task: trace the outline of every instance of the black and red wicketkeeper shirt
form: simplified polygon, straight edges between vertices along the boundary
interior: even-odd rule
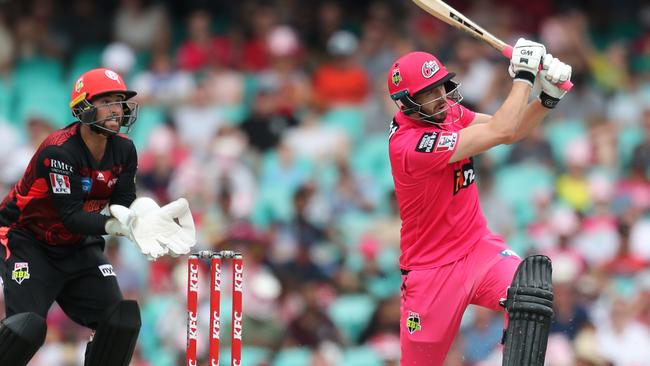
[[[135,175],[137,168],[137,155],[133,141],[122,135],[117,135],[108,139],[105,154],[100,162],[96,161],[81,138],[79,121],[55,132],[48,136],[40,146],[32,158],[23,176],[7,195],[0,205],[0,223],[15,230],[31,233],[37,240],[53,246],[84,244],[103,242],[101,235],[105,234],[105,224],[109,217],[99,212],[109,204],[117,204],[129,206],[135,198]]]

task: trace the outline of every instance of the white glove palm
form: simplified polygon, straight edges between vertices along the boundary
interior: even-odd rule
[[[513,48],[513,50],[509,67],[509,74],[516,80],[523,80],[528,82],[532,86],[533,83],[543,57],[546,52],[545,46],[543,44],[520,38],[519,39]]]
[[[181,198],[162,207],[157,211],[143,217],[134,230],[135,234],[143,237],[154,236],[158,242],[170,251],[171,255],[176,256],[189,253],[191,249],[196,243],[196,234],[193,219],[186,199]]]
[[[194,223],[186,200],[182,198],[162,207],[149,198],[137,198],[129,208],[118,205],[112,205],[108,208],[114,218],[108,220],[106,227],[107,233],[114,235],[121,235],[125,236],[138,245],[142,253],[146,255],[151,260],[166,254],[170,251],[175,256],[189,253],[190,249],[196,244]]]

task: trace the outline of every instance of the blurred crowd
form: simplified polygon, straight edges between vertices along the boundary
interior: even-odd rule
[[[241,251],[244,255],[244,365],[339,365],[360,366],[399,365],[399,222],[387,152],[388,123],[396,109],[386,92],[386,73],[393,59],[413,49],[433,52],[458,76],[465,105],[483,113],[494,113],[511,88],[506,61],[494,50],[431,17],[406,0],[304,1],[295,0],[179,1],[1,0],[0,5],[0,191],[3,195],[20,177],[36,147],[48,133],[73,121],[67,106],[74,79],[89,69],[102,66],[117,70],[138,93],[141,114],[130,135],[139,150],[138,195],[152,196],[162,204],[181,196],[189,200],[197,223],[200,249]],[[531,136],[516,145],[497,147],[474,160],[483,209],[493,230],[501,234],[519,255],[547,253],[554,262],[555,315],[546,363],[553,366],[650,366],[650,23],[650,6],[640,0],[618,1],[616,8],[603,0],[499,0],[453,1],[449,3],[508,43],[524,36],[544,43],[550,53],[573,66],[574,88]],[[130,242],[109,238],[107,249],[126,297],[140,301],[144,323],[132,366],[183,365],[185,341],[186,260],[172,257],[148,263]],[[499,366],[503,315],[471,306],[447,361],[448,366]],[[30,365],[80,365],[89,331],[72,323],[56,305],[50,312],[47,342]],[[202,365],[207,363],[208,313],[208,264],[202,270],[199,337]],[[230,272],[226,261],[222,307],[222,358],[229,363]]]

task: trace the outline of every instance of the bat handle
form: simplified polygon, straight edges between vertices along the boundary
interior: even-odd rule
[[[508,58],[509,59],[512,57],[513,47],[509,45],[506,45],[501,51],[502,55]],[[572,89],[573,87],[573,83],[569,80],[566,81],[559,85],[561,89],[568,91]],[[541,68],[542,67],[540,63],[540,70]]]

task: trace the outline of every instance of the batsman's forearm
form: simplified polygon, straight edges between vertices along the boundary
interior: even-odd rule
[[[531,89],[530,85],[524,82],[514,82],[510,93],[500,108],[495,113],[491,121],[493,128],[497,129],[499,134],[506,137],[504,143],[509,144],[513,142],[521,126]]]
[[[514,142],[518,141],[524,138],[535,128],[539,125],[539,124],[546,116],[551,109],[543,107],[539,100],[535,99],[526,106],[523,116],[514,137]]]

